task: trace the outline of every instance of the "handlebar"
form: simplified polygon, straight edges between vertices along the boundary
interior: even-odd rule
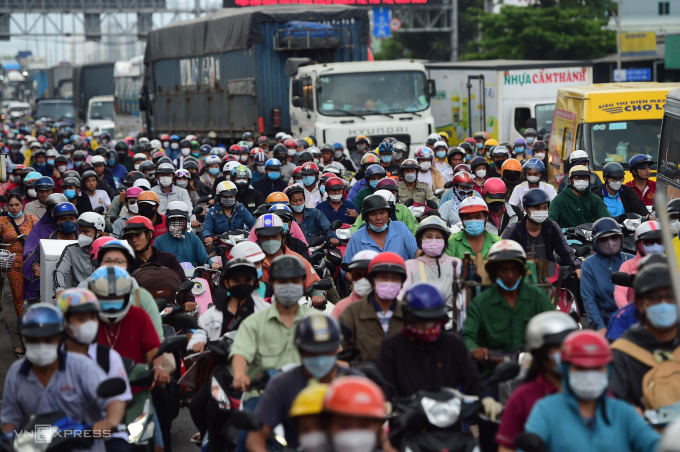
[[[14,245],[16,242],[21,240],[23,242],[27,237],[27,235],[25,234],[21,234],[10,242],[8,243],[0,242],[0,247],[8,247]]]

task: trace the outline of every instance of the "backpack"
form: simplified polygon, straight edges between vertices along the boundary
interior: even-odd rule
[[[618,339],[610,346],[614,350],[618,350],[624,353],[649,367],[649,371],[644,375],[642,385],[643,400],[646,409],[657,410],[674,405],[680,401],[680,347],[675,348],[672,352],[657,350],[653,353],[648,351],[626,339]],[[666,413],[660,412],[658,418],[662,418],[664,414],[674,416],[674,413]]]
[[[173,270],[154,262],[146,262],[130,275],[136,279],[139,286],[149,291],[154,298],[164,298],[169,305],[176,304],[175,295],[181,282],[179,275]],[[181,303],[178,299],[177,304]]]

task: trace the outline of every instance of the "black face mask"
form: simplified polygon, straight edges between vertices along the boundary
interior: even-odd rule
[[[151,220],[155,215],[156,213],[153,207],[149,206],[139,205],[139,206],[138,210],[140,215],[147,218]]]
[[[503,202],[491,202],[493,203],[489,203],[488,206],[489,210],[495,213],[502,211],[504,204]]]
[[[248,183],[237,183],[239,184],[235,184],[237,188],[238,192],[242,193],[246,191],[248,189],[249,185]]]
[[[253,285],[249,284],[240,284],[233,286],[228,289],[231,295],[237,299],[242,300],[248,298],[255,289]]]

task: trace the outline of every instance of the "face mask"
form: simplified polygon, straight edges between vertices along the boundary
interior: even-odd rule
[[[163,140],[162,145],[164,148],[168,148],[170,144],[169,141],[164,141]]]
[[[78,245],[82,248],[86,247],[92,244],[94,238],[83,234],[79,234],[78,237]]]
[[[67,166],[63,165],[59,165],[58,167],[57,165],[57,169],[60,173],[64,173],[67,169]]]
[[[342,196],[341,194],[339,195],[329,195],[329,198],[334,202],[340,202],[342,200]]]
[[[258,280],[262,277],[263,273],[263,270],[260,268],[257,269],[257,274]]]
[[[474,237],[479,236],[484,230],[485,224],[485,220],[468,220],[463,222],[465,231],[470,235]]]
[[[11,153],[16,154],[20,152],[20,148],[12,148],[10,149]]]
[[[127,205],[128,210],[132,213],[138,214],[138,206],[135,202],[135,204],[129,205]]]
[[[528,144],[532,144],[534,142],[535,138],[533,137],[526,137],[526,140]]]
[[[124,299],[117,299],[113,300],[100,300],[100,304],[102,311],[113,311],[111,312],[120,311],[123,307],[124,303]]]
[[[429,328],[423,329],[416,329],[411,325],[407,324],[403,326],[402,333],[408,338],[417,340],[421,342],[431,343],[436,341],[438,338],[440,336],[443,324],[441,322],[437,322],[436,324]]]
[[[20,211],[18,214],[14,215],[10,212],[9,211],[7,212],[9,216],[13,218],[17,218],[21,216],[23,213],[23,211]]]
[[[116,159],[110,158],[112,159],[108,159],[107,162],[109,166],[115,166],[116,164]]]
[[[200,152],[192,152],[191,155],[195,158],[199,159],[201,155]]]
[[[271,255],[276,253],[280,250],[281,246],[281,241],[275,240],[268,240],[262,243],[262,248],[264,252]]]
[[[476,143],[476,147],[479,151],[480,150],[483,148],[483,143]]]
[[[356,429],[352,430],[345,430],[335,435],[332,440],[333,444],[333,450],[336,452],[370,452],[375,449],[377,437],[374,431],[362,429]]]
[[[287,223],[284,223],[283,225],[284,231],[283,229],[284,234],[287,234],[289,230],[289,227]]]
[[[514,150],[516,154],[524,153],[524,146],[517,146],[519,147],[515,147]]]
[[[222,198],[224,199],[220,199],[220,203],[223,207],[228,208],[232,207],[234,206],[236,201],[235,198]]]
[[[475,173],[475,175],[479,178],[484,178],[486,176],[487,172],[486,170],[477,170]]]
[[[135,204],[138,206],[138,212],[140,215],[145,217],[151,220],[155,215],[156,213],[152,206]]]
[[[209,173],[214,176],[216,176],[220,172],[219,168],[209,168]]]
[[[303,184],[308,187],[313,185],[315,183],[316,179],[314,176],[303,176],[302,181],[303,179]]]
[[[70,235],[74,233],[76,225],[75,222],[67,221],[65,222],[57,225],[59,231],[66,235]]]
[[[409,183],[413,183],[416,179],[417,175],[414,173],[406,173],[404,177],[405,181]]]
[[[175,150],[179,148],[179,143],[171,143],[170,145],[171,149],[175,149]]]
[[[98,333],[98,329],[99,323],[95,320],[89,320],[78,326],[72,325],[68,325],[72,332],[71,337],[81,344],[91,344],[94,340]]]
[[[336,355],[321,355],[317,356],[307,357],[302,359],[302,363],[304,367],[314,378],[318,380],[329,374],[334,369],[336,362]]]
[[[530,215],[528,218],[535,223],[540,224],[544,222],[548,219],[549,213],[548,211],[531,211]]]
[[[375,287],[375,291],[378,296],[384,300],[392,300],[396,298],[401,289],[402,285],[401,283],[393,282],[376,282]]]
[[[611,189],[615,191],[617,191],[621,188],[622,184],[621,182],[609,182],[608,184]]]
[[[613,256],[619,253],[622,247],[622,237],[618,236],[610,236],[612,237],[607,237],[597,240],[597,246],[602,254],[606,256]]]
[[[422,241],[422,249],[428,256],[433,257],[437,257],[441,255],[445,247],[445,239],[427,239]]]
[[[357,144],[357,146],[356,147],[358,151],[362,151],[366,150],[366,145],[364,144]]]
[[[501,202],[496,201],[498,202],[494,202],[488,203],[488,205],[489,211],[495,214],[498,214],[503,211],[504,204],[505,203]]]
[[[14,182],[19,183],[23,182],[22,181],[22,179],[20,175],[16,175],[18,176],[14,176]]]
[[[367,278],[362,278],[352,283],[352,289],[353,287],[353,292],[360,296],[360,297],[364,297],[371,293],[372,289],[373,290],[371,285]]]
[[[334,158],[338,159],[342,158],[343,154],[343,151],[335,151],[334,154]]]
[[[303,286],[298,284],[289,283],[287,284],[277,284],[273,286],[273,290],[275,297],[275,301],[287,307],[293,306],[303,296],[304,290]]]
[[[76,197],[76,190],[70,189],[64,190],[64,195],[70,200]]]
[[[181,188],[187,188],[188,186],[188,181],[184,180],[178,180],[176,183],[177,186]]]
[[[241,154],[240,161],[243,162],[247,162],[249,157],[248,158],[248,154],[243,154],[242,156]]]
[[[135,170],[138,171],[139,171],[140,165],[141,164],[135,164],[133,165]]]
[[[540,176],[527,176],[527,181],[532,184],[537,184],[540,180]]]
[[[496,282],[498,286],[502,288],[507,291],[514,291],[518,287],[522,280],[521,276],[515,284],[511,287],[506,286],[500,278],[497,278]]]
[[[545,157],[545,153],[538,152],[540,153],[534,153],[534,157],[540,160],[543,160]]]
[[[172,177],[160,177],[159,180],[160,185],[163,187],[168,187],[172,185],[173,179]]]
[[[254,286],[250,284],[240,284],[231,287],[228,289],[231,295],[235,297],[236,299],[243,300],[249,297],[252,293],[254,289]]]
[[[654,254],[664,254],[665,252],[665,246],[662,244],[654,244],[650,246],[646,246],[643,242],[643,250],[645,254],[645,255]]]
[[[570,371],[569,376],[569,385],[577,397],[578,399],[588,401],[596,400],[604,393],[608,386],[608,375],[605,373],[597,371]]]
[[[261,174],[264,174],[266,170],[264,165],[256,165],[257,172]]]
[[[78,161],[74,161],[74,166],[77,167],[78,167],[84,162],[80,160]]]
[[[35,198],[37,197],[37,193],[36,193],[35,189],[31,188],[27,190],[27,193],[29,197]]]
[[[327,436],[324,432],[320,431],[316,431],[303,434],[299,436],[300,449],[306,452],[325,452],[330,451],[330,447],[327,440]]]
[[[428,171],[431,167],[432,163],[429,161],[424,162],[420,163],[420,169],[424,171]]]
[[[280,177],[280,172],[271,172],[267,173],[269,179],[275,181],[273,180],[278,180]]]
[[[374,180],[370,180],[372,181],[369,181],[371,187],[375,189],[376,189],[377,185],[379,181]]]
[[[393,158],[392,155],[383,155],[385,156],[381,156],[381,161],[385,163],[391,163]]]
[[[287,149],[287,155],[290,156],[295,156],[296,154],[296,150],[294,149]]]
[[[645,314],[647,319],[651,322],[654,327],[662,329],[668,328],[674,325],[678,322],[678,311],[675,303],[659,303],[659,304],[648,307],[647,306]]]
[[[584,192],[589,186],[589,181],[585,181],[579,180],[578,181],[574,181],[573,186],[576,191],[580,192]]]
[[[43,367],[53,363],[58,358],[58,344],[49,344],[41,343],[33,344],[25,343],[26,355],[26,359],[34,365],[41,367]]]
[[[446,157],[446,151],[437,151],[435,154],[437,158],[442,159]]]
[[[181,155],[187,157],[185,156],[189,156],[191,149],[189,148],[182,148],[181,151]]]
[[[680,220],[676,220],[672,222],[671,223],[669,227],[670,230],[672,235],[675,237],[676,235],[677,237],[680,232]]]
[[[48,159],[47,162],[49,165],[54,166],[55,160],[53,159]]]
[[[305,207],[305,205],[304,203],[296,206],[290,205],[290,207],[294,212],[299,213],[303,211]]]
[[[325,194],[326,193],[325,186],[326,185],[321,185],[320,187],[319,185],[319,190],[321,194]]]
[[[394,152],[393,155],[394,160],[396,160],[398,161],[403,159],[404,155],[402,152]]]
[[[388,223],[385,223],[382,227],[378,228],[373,225],[369,223],[368,226],[369,228],[378,233],[384,232],[387,228],[388,227]]]

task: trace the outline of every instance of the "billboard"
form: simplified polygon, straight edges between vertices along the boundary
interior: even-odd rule
[[[73,12],[90,11],[104,11],[108,10],[127,11],[131,12],[148,9],[166,9],[166,4],[165,0],[57,0],[37,3],[32,0],[3,0],[3,8],[13,12],[31,12],[54,11],[69,11]]]
[[[443,0],[223,0],[223,8],[229,8],[255,6],[282,5],[291,5],[295,4],[304,5],[338,5],[361,6],[392,6],[397,7],[406,6],[443,5]]]

